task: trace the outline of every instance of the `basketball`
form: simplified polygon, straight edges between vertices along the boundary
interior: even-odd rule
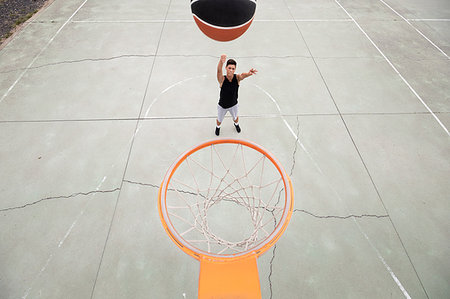
[[[195,21],[200,30],[211,39],[222,42],[231,41],[241,36],[250,26],[254,17],[256,9],[256,0],[191,0],[191,10]]]

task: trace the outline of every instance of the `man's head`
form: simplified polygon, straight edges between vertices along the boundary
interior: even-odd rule
[[[235,60],[233,59],[228,59],[227,64],[226,62],[226,66],[230,65],[234,65],[236,67],[237,64]]]
[[[232,59],[228,59],[227,64],[226,62],[226,67],[227,75],[231,75],[230,76],[234,75],[234,73],[236,69],[236,65],[237,65],[236,61]]]

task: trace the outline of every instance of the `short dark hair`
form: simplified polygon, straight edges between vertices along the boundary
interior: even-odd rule
[[[232,65],[236,66],[237,64],[237,62],[233,59],[228,59],[227,64],[226,62],[226,66],[231,65]]]

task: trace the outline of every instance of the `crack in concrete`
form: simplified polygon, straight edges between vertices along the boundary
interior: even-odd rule
[[[272,253],[272,257],[270,261],[270,269],[268,278],[269,282],[270,298],[271,299],[272,299],[273,295],[273,291],[271,278],[273,273],[273,260],[274,262],[276,251],[277,245],[276,243],[273,247]]]
[[[115,56],[99,58],[86,58],[74,60],[69,60],[61,61],[45,64],[35,66],[26,68],[20,68],[9,70],[4,71],[0,71],[0,74],[6,74],[14,72],[19,71],[33,70],[47,67],[67,64],[71,64],[85,62],[92,62],[109,61],[124,58],[139,58],[162,57],[190,57],[188,58],[197,57],[201,57],[220,58],[212,55],[166,55],[144,54],[124,54]],[[243,59],[262,58],[277,59],[300,58],[311,58],[308,56],[239,56],[235,59]]]
[[[296,159],[295,156],[297,152],[298,149],[300,128],[299,116],[297,114],[296,118],[297,122],[297,131],[294,149],[292,155],[292,165],[289,176],[292,177],[295,167],[296,163]],[[273,295],[273,287],[271,278],[273,273],[273,263],[276,256],[276,252],[277,244],[275,243],[272,250],[272,256],[269,265],[269,269],[270,269],[268,277],[270,295],[270,299],[272,299]],[[280,199],[281,191],[278,197],[278,202]]]
[[[180,189],[169,188],[166,190],[171,191],[175,191],[186,194],[203,197],[204,199],[208,198],[204,195],[200,193],[197,193]],[[131,184],[139,185],[149,187],[155,188],[159,189],[160,187],[159,185],[147,183],[136,182],[128,180],[124,180],[124,182]]]
[[[124,54],[126,55],[121,55],[103,58],[87,58],[75,60],[70,60],[62,61],[35,66],[27,68],[21,68],[5,71],[1,71],[0,74],[5,74],[17,71],[32,70],[48,67],[66,64],[71,64],[85,62],[92,62],[109,61],[124,58],[147,58],[156,56],[154,55],[147,55],[141,54],[143,55],[135,54]]]
[[[298,148],[300,128],[299,116],[298,115],[296,116],[297,122],[297,133],[296,135],[297,137],[295,141],[295,145],[294,150],[292,156],[293,163],[292,164],[291,170],[289,176],[292,177],[296,162],[295,156]]]
[[[70,195],[56,196],[48,197],[40,199],[31,203],[30,203],[20,206],[1,209],[0,208],[0,212],[4,212],[14,210],[23,209],[30,206],[33,206],[42,202],[50,200],[61,199],[66,199],[71,198],[82,195],[83,196],[87,196],[92,194],[101,193],[110,193],[115,192],[120,190],[120,188],[114,188],[116,189],[106,190],[98,190],[86,192],[82,192],[74,193]]]
[[[330,215],[317,215],[303,209],[294,209],[293,213],[298,212],[300,212],[315,217],[313,218],[326,219],[341,219],[358,218],[389,218],[389,215],[383,215],[367,214],[363,214],[359,215],[351,214],[346,216]]]
[[[146,183],[137,182],[128,180],[122,180],[125,182],[131,184],[139,185],[148,187],[159,188],[159,185],[154,184]]]

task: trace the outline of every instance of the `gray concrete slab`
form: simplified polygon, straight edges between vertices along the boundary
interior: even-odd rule
[[[449,112],[449,96],[446,87],[448,84],[448,79],[450,75],[450,60],[441,61],[443,60],[420,60],[416,61],[404,60],[400,60],[394,65],[396,65],[408,82],[414,86],[415,91],[418,92],[432,111],[441,112]]]
[[[437,20],[435,21],[411,21],[411,23],[414,27],[425,35],[429,39],[441,49],[446,53],[450,53],[450,32],[449,28],[448,23],[444,21]]]
[[[114,221],[111,228],[111,232],[102,262],[105,266],[101,267],[93,293],[93,298],[127,298],[131,297],[142,298],[183,298],[183,293],[188,298],[195,298],[197,293],[199,266],[197,261],[184,254],[167,236],[163,229],[158,216],[157,206],[154,200],[157,196],[158,189],[152,185],[146,185],[132,181],[126,180],[122,189]],[[176,271],[167,271],[167,269],[176,269]]]
[[[317,64],[332,95],[334,100],[342,113],[360,113],[375,112],[382,113],[427,112],[426,108],[384,59],[380,58],[362,58],[358,59],[350,58],[339,58],[333,59],[330,58],[326,59],[317,59]]]
[[[439,114],[439,117],[440,119],[447,128],[450,124],[450,114],[448,113],[442,113],[444,114]]]
[[[77,194],[67,197],[63,196],[46,199],[44,204],[33,204],[27,207],[20,207],[2,211],[0,222],[2,229],[2,256],[0,260],[2,265],[1,282],[2,298],[18,298],[22,297],[35,298],[41,297],[52,298],[88,298],[92,292],[107,235],[117,196],[119,190],[93,192],[89,194]]]
[[[158,36],[162,29],[162,24],[158,23],[147,23],[143,24],[127,23],[87,23],[73,22],[64,27],[61,33],[54,40],[45,52],[36,61],[36,65],[41,65],[51,63],[66,61],[76,61],[86,59],[110,59],[122,56],[146,56],[155,55],[158,43]],[[143,34],[144,38],[140,39],[136,39],[131,33],[139,31]],[[120,43],[116,43],[118,39],[124,41]]]
[[[292,14],[291,16],[292,11],[289,6],[284,3],[277,1],[265,1],[257,4],[257,12],[258,18],[255,19],[254,22],[258,22],[261,20],[270,20],[274,21],[281,20],[292,20]]]
[[[0,269],[0,298],[197,298],[199,262],[178,249],[163,230],[156,207],[158,188],[169,166],[184,150],[214,137],[218,88],[215,76],[219,56],[224,53],[238,60],[238,73],[256,67],[258,74],[242,82],[239,101],[241,133],[236,132],[229,116],[223,121],[221,137],[249,139],[272,152],[291,176],[296,202],[291,223],[277,244],[257,260],[263,298],[410,298],[445,298],[449,293],[448,206],[449,145],[448,22],[448,4],[444,1],[305,1],[279,0],[258,2],[256,20],[241,38],[227,43],[215,42],[201,34],[193,21],[187,0],[126,1],[82,0],[54,1],[0,50]]]
[[[445,297],[449,290],[446,280],[446,263],[450,252],[447,243],[447,230],[442,228],[450,224],[444,211],[449,207],[448,200],[449,187],[447,183],[450,164],[447,158],[442,158],[449,154],[448,139],[444,138],[445,133],[440,130],[434,130],[439,127],[433,118],[427,115],[405,115],[394,118],[387,116],[374,116],[363,120],[356,116],[345,117],[348,123],[356,144],[361,151],[371,175],[379,189],[380,195],[386,207],[412,261],[430,297]],[[367,137],[369,133],[377,142],[368,142]],[[404,229],[414,231],[414,234],[403,234]],[[432,248],[440,247],[439,254]],[[411,221],[410,215],[414,215],[414,221]],[[381,140],[376,136],[383,136]],[[417,240],[421,240],[418,245]]]
[[[376,22],[362,21],[361,24],[366,31],[380,48],[388,57],[390,59],[396,60],[400,58],[415,60],[428,59],[437,59],[446,60],[446,57],[428,41],[417,33],[415,29],[405,22],[390,21],[382,22]]]
[[[392,1],[387,1],[387,3],[406,18],[422,18],[439,19],[443,19],[448,18],[450,12],[450,8],[448,4],[445,0],[433,0],[425,2],[418,0],[409,1],[406,7],[404,2],[400,0],[390,0]]]
[[[113,22],[121,21],[136,20],[140,21],[157,20],[164,20],[169,4],[167,1],[163,0],[144,1],[136,0],[132,0],[125,2],[118,0],[114,0],[107,2],[99,0],[94,0],[86,2],[86,3],[75,17],[74,21],[115,21]]]
[[[370,298],[391,297],[401,298],[405,296],[399,288],[394,288],[395,284],[389,272],[383,265],[376,251],[382,256],[386,263],[390,265],[391,269],[402,282],[412,297],[425,297],[423,290],[393,229],[388,219],[382,219],[322,219],[296,212],[290,225],[295,228],[286,233],[286,238],[281,238],[276,247],[272,270],[272,292],[276,298],[280,293],[289,298],[300,298],[296,289],[302,289],[301,297],[322,298],[340,297],[351,298],[372,297]],[[372,242],[376,242],[376,249],[370,245],[366,237]],[[373,282],[377,280],[377,288],[373,287]],[[372,289],[371,294],[367,294],[367,289]],[[313,231],[321,231],[319,235]],[[298,258],[292,260],[292,255]],[[281,273],[291,273],[285,276]],[[289,237],[296,242],[289,241]],[[358,228],[364,231],[363,235]]]
[[[2,165],[4,169],[10,169],[10,172],[1,171],[1,182],[2,196],[1,209],[8,209],[38,202],[44,198],[71,195],[81,192],[85,193],[94,190],[112,190],[120,186],[121,176],[126,163],[126,157],[135,125],[135,121],[119,121],[117,122],[60,122],[56,123],[48,122],[11,122],[1,123],[1,138],[8,141],[1,144]]]
[[[22,79],[9,94],[8,98],[1,102],[0,119],[5,120],[71,120],[105,118],[127,118],[134,117],[139,111],[146,83],[146,78],[149,74],[148,68],[152,65],[153,57],[145,58],[124,57],[117,59],[102,61],[95,61],[61,62],[56,66],[52,64],[43,65],[27,72]],[[95,86],[89,83],[96,81]]]
[[[353,22],[332,21],[324,22],[297,22],[299,29],[307,44],[313,56],[321,58],[338,57],[380,57],[380,55],[364,35]]]
[[[391,21],[399,19],[399,16],[391,9],[386,4],[381,1],[360,1],[342,0],[340,2],[350,14],[353,18],[359,21],[365,20],[366,21]]]
[[[166,20],[171,21],[178,21],[183,20],[190,21],[192,18],[192,13],[190,9],[190,2],[188,2],[181,0],[175,0],[171,2],[167,12],[166,19]]]
[[[207,55],[211,53],[228,53],[231,51],[236,57],[243,56],[302,56],[308,56],[309,53],[294,22],[288,21],[282,22],[256,22],[250,27],[246,33],[245,38],[240,38],[232,42],[226,43],[211,43],[211,40],[205,39],[204,35],[197,29],[195,23],[189,22],[169,22],[165,24],[158,51],[158,55]],[[173,47],[173,41],[177,41],[177,47]],[[255,48],[255,44],[261,45]],[[283,32],[283,34],[278,33]]]
[[[289,0],[285,2],[291,14],[293,19],[300,20],[329,20],[338,19],[338,20],[349,19],[345,13],[339,6],[335,1],[327,0],[321,0],[312,2],[304,0],[298,1],[293,0]]]
[[[43,47],[47,44],[49,39],[54,35],[59,28],[61,24],[41,23],[28,23],[23,31],[18,32],[15,43],[6,44],[0,53],[1,58],[0,62],[2,70],[2,75],[12,71],[17,71],[24,70],[40,52]]]
[[[295,154],[295,167],[292,172],[292,179],[296,186],[296,194],[301,200],[295,203],[297,209],[317,215],[339,215],[344,217],[351,214],[358,215],[368,214],[377,215],[384,215],[385,213],[370,179],[359,156],[352,143],[339,116],[320,116],[314,117],[306,116],[296,118],[292,117],[286,118],[289,124],[298,134],[302,144],[298,144]],[[345,168],[346,172],[341,171]]]
[[[76,15],[77,10],[82,7],[85,0],[74,0],[70,1],[53,1],[50,6],[43,11],[41,11],[38,20],[40,22],[47,22],[59,24],[60,26],[70,19],[74,14]]]

